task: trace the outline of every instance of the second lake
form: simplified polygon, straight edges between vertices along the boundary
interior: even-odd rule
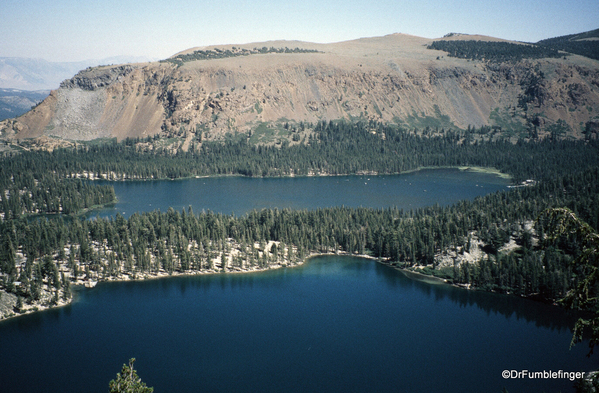
[[[114,187],[118,200],[117,204],[87,213],[87,217],[103,217],[114,216],[119,213],[126,217],[136,212],[159,210],[166,212],[169,207],[179,211],[191,207],[197,213],[203,210],[226,214],[242,215],[250,211],[266,208],[313,209],[338,206],[383,208],[392,207],[408,210],[439,204],[443,206],[506,189],[511,181],[493,174],[455,169],[428,169],[399,175],[274,178],[219,177],[178,180],[111,182],[99,182],[95,184],[109,184]]]

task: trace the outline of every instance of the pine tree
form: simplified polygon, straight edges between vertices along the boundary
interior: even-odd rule
[[[14,306],[15,311],[20,313],[23,307],[23,301],[21,295],[17,296],[17,299],[15,307]]]
[[[121,373],[117,373],[117,376],[115,380],[111,380],[109,384],[110,393],[152,393],[154,389],[151,387],[147,387],[145,383],[141,381],[133,367],[136,358],[131,358],[128,365],[124,364]]]
[[[594,314],[589,318],[579,318],[575,326],[571,346],[583,340],[583,331],[590,330],[591,336],[589,341],[590,353],[592,353],[595,346],[599,345],[599,318],[598,303],[599,293],[598,289],[599,281],[599,234],[585,222],[579,219],[570,209],[564,208],[546,209],[539,219],[548,219],[548,240],[555,242],[565,237],[575,237],[580,244],[580,252],[572,264],[581,270],[581,278],[573,289],[569,291],[561,302],[568,307],[589,310]]]

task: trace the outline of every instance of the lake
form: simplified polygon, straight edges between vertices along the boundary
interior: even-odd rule
[[[505,387],[509,391],[573,391],[569,379],[503,379],[503,370],[588,372],[599,367],[596,357],[588,358],[586,341],[568,350],[575,317],[562,309],[529,300],[456,288],[425,278],[410,278],[404,273],[365,258],[325,256],[310,259],[302,266],[258,273],[201,275],[134,282],[99,283],[94,289],[79,289],[71,306],[0,322],[0,392],[107,392],[108,383],[131,357],[138,358],[135,367],[142,379],[157,392],[314,392],[370,392],[393,391],[420,392],[499,392]],[[507,188],[507,181],[488,174],[443,170],[418,172],[399,176],[365,176],[270,179],[212,178],[175,181],[114,183],[119,203],[96,214],[104,216],[172,207],[239,214],[266,207],[311,209],[335,205],[412,208],[435,204],[447,204]]]
[[[97,182],[95,184],[109,184],[114,187],[118,200],[115,205],[87,213],[88,217],[98,216],[102,217],[113,216],[119,213],[126,217],[136,212],[159,210],[165,212],[170,206],[179,211],[190,206],[197,212],[205,210],[227,214],[242,215],[254,209],[270,208],[311,209],[336,206],[381,208],[396,207],[408,210],[437,204],[448,205],[464,199],[473,199],[478,196],[506,189],[510,181],[491,174],[453,169],[420,170],[419,171],[400,175],[273,178],[219,177],[165,181]]]
[[[531,379],[503,380],[502,370],[559,371],[587,371],[597,367],[595,359],[587,359],[585,342],[568,351],[573,317],[561,309],[524,299],[459,289],[446,285],[435,285],[408,278],[401,272],[364,258],[327,256],[310,259],[304,266],[257,273],[176,277],[142,282],[100,283],[93,289],[79,290],[76,303],[67,307],[3,322],[0,326],[0,347],[3,355],[0,364],[2,392],[107,392],[108,383],[130,357],[137,358],[136,368],[143,380],[157,392],[368,392],[404,391],[409,392],[500,392],[504,386],[510,391],[570,391],[571,381]]]

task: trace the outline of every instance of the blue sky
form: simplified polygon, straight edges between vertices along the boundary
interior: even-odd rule
[[[236,0],[207,1],[203,0],[148,0],[144,1],[122,0],[98,0],[92,1],[70,0],[2,0],[0,7],[0,57],[22,57],[39,58],[51,61],[77,61],[123,55],[165,58],[179,51],[196,46],[224,44],[237,44],[276,39],[297,40],[324,43],[397,33],[403,33],[430,38],[440,37],[450,32],[476,33],[514,40],[535,42],[541,39],[591,30],[599,28],[599,0],[463,0],[423,0],[419,1],[391,0],[333,0],[327,1],[299,0],[247,2]]]

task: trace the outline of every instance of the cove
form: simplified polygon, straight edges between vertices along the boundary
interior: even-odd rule
[[[402,272],[370,260],[354,257],[323,256],[310,259],[302,266],[256,273],[178,277],[138,282],[107,282],[77,293],[77,301],[70,306],[0,322],[0,379],[3,392],[107,392],[109,382],[130,357],[137,357],[136,368],[143,380],[157,392],[379,392],[394,391],[417,392],[500,392],[504,387],[509,391],[573,391],[570,380],[502,379],[502,370],[542,370],[587,371],[597,368],[596,358],[586,358],[587,342],[568,349],[574,317],[562,309],[520,298],[460,289],[443,284],[433,285],[406,277]]]
[[[135,212],[159,210],[165,212],[170,207],[180,211],[191,206],[195,212],[210,210],[217,213],[242,215],[252,210],[266,208],[313,209],[338,206],[383,208],[392,207],[408,210],[438,204],[443,206],[506,189],[511,182],[494,174],[454,169],[426,169],[401,175],[355,176],[291,177],[283,178],[216,177],[178,180],[108,182],[94,182],[98,184],[109,184],[114,187],[118,200],[115,205],[87,213],[87,217],[106,217],[121,214],[126,218]]]

